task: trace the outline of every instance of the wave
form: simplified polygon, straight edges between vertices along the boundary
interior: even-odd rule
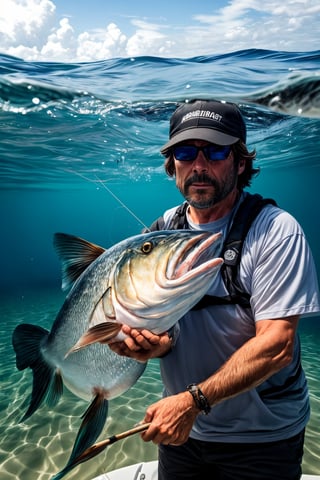
[[[15,113],[23,113],[36,112],[56,106],[62,109],[74,110],[79,114],[100,115],[116,108],[122,114],[152,117],[156,112],[156,119],[159,120],[159,114],[166,117],[168,113],[172,111],[179,101],[188,101],[188,97],[164,99],[155,103],[146,101],[114,101],[100,97],[92,93],[84,91],[74,91],[64,87],[48,84],[34,80],[7,79],[3,77],[0,81],[0,110]],[[297,74],[248,96],[230,97],[229,99],[237,102],[263,106],[275,112],[297,116],[320,118],[320,73],[312,74]],[[206,95],[200,94],[200,98],[210,98]],[[211,98],[225,97],[217,94]],[[189,100],[194,97],[190,96]]]
[[[68,64],[37,62],[26,62],[10,56],[0,56],[0,107],[2,127],[0,133],[1,183],[4,188],[27,186],[41,188],[45,184],[51,187],[69,184],[75,185],[84,179],[94,183],[107,178],[115,182],[128,180],[138,181],[164,175],[159,148],[166,140],[168,133],[168,121],[178,102],[197,98],[215,98],[238,102],[248,127],[248,143],[259,152],[259,162],[263,167],[282,168],[299,166],[303,157],[303,165],[312,167],[317,163],[320,126],[320,87],[319,52],[288,53],[265,50],[247,50],[232,53],[184,59],[166,59],[155,57],[144,57],[106,60],[98,62],[79,64]]]
[[[297,74],[289,78],[285,81],[280,82],[267,88],[266,90],[258,92],[245,100],[256,104],[263,105],[274,111],[287,114],[301,116],[320,118],[320,72],[312,74]]]
[[[277,113],[319,118],[320,114],[320,52],[287,52],[251,49],[231,53],[182,59],[172,59],[153,57],[143,57],[105,60],[98,62],[73,64],[34,62],[28,62],[6,55],[0,55],[0,71],[3,75],[0,79],[0,110],[15,113],[37,112],[55,106],[60,109],[67,109],[79,114],[100,115],[114,109],[122,110],[139,115],[154,111],[168,113],[179,102],[197,98],[212,98],[229,100],[244,104],[248,103],[258,107],[262,106]]]

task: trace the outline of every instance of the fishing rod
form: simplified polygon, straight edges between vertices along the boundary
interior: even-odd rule
[[[110,445],[120,440],[124,439],[137,433],[140,433],[148,429],[151,423],[142,423],[126,431],[111,436],[106,439],[99,442],[89,447],[76,458],[72,461],[72,468],[92,458],[93,458],[104,450]]]

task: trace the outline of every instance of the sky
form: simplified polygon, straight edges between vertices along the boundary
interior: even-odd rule
[[[0,53],[11,55],[30,61],[88,62],[114,58],[130,58],[140,56],[149,56],[186,58],[232,52],[250,48],[256,48],[287,51],[311,51],[320,49],[320,0],[134,0],[0,0]]]

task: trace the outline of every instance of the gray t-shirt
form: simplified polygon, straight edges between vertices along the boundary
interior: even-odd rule
[[[201,310],[190,311],[179,321],[180,333],[172,352],[161,360],[161,371],[165,389],[163,395],[171,395],[185,390],[188,384],[201,382],[210,376],[238,349],[249,339],[255,335],[255,322],[264,319],[274,319],[296,315],[309,315],[320,311],[319,295],[316,271],[311,252],[301,227],[291,215],[277,207],[268,204],[256,218],[247,235],[242,252],[240,270],[240,282],[246,292],[251,294],[251,309],[245,309],[237,305],[214,305]],[[297,334],[293,361],[258,387],[227,400],[213,407],[209,415],[198,415],[190,436],[205,441],[230,442],[264,442],[281,440],[299,433],[305,426],[309,418],[309,404],[307,384],[300,360],[300,342]],[[188,219],[190,228],[205,229],[213,232],[222,231],[225,236],[233,220],[234,211],[218,221],[203,225],[195,225]],[[220,274],[207,293],[212,295],[223,296],[228,294]],[[166,228],[176,209],[165,212],[164,219]]]

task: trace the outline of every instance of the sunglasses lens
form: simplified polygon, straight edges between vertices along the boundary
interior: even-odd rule
[[[225,146],[211,145],[203,147],[199,147],[191,145],[181,145],[173,148],[173,154],[176,160],[181,161],[194,161],[198,155],[200,151],[204,152],[206,159],[212,161],[217,161],[226,159],[229,155],[231,150],[231,146]]]
[[[180,161],[194,161],[198,154],[199,149],[195,146],[189,145],[182,145],[173,148],[173,154],[176,159]]]
[[[204,151],[207,159],[211,161],[217,161],[226,159],[229,155],[231,150],[231,146],[207,146],[209,147],[204,147]]]

